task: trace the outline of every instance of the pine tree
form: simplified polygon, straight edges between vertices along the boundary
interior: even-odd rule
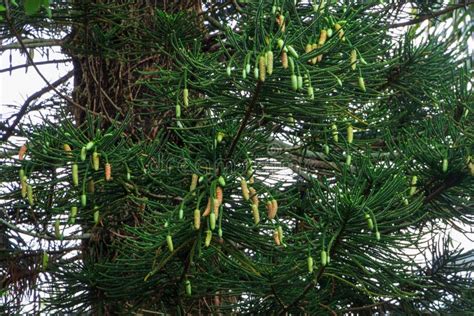
[[[45,88],[29,97],[0,127],[1,146],[0,229],[1,313],[10,314],[27,312],[114,314],[303,314],[307,315],[372,314],[474,313],[473,252],[454,243],[450,231],[470,237],[474,220],[474,146],[472,76],[468,44],[474,1],[327,1],[274,0],[208,1],[92,0],[82,1],[4,0],[0,6],[1,53],[21,52],[28,59],[26,63],[2,68],[1,73],[25,68],[42,74],[41,64],[68,62],[72,71],[52,82],[45,82]],[[66,59],[39,62],[33,53],[45,55],[58,45]],[[43,115],[40,124],[27,119],[34,113]]]

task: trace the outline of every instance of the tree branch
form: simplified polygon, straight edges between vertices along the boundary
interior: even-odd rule
[[[437,17],[453,11],[460,8],[466,7],[470,5],[474,4],[474,0],[466,0],[462,3],[460,3],[453,5],[441,10],[427,14],[421,15],[417,18],[404,22],[391,24],[387,27],[390,28],[395,28],[407,26],[416,24],[428,19]]]
[[[36,250],[29,250],[21,252],[17,250],[10,251],[8,250],[6,251],[11,253],[11,258],[16,259],[16,260],[28,257],[34,257],[42,255],[45,252],[51,255],[59,254],[63,254],[68,252],[81,250],[81,246],[73,246],[75,247],[63,248],[62,248],[58,250],[50,250],[46,251],[42,249]]]
[[[240,126],[238,131],[231,144],[229,151],[227,152],[226,159],[230,158],[232,155],[236,147],[237,143],[240,138],[242,133],[246,126],[253,110],[256,104],[263,85],[262,81],[258,81],[255,90],[253,97],[247,107],[246,112]]]
[[[225,27],[221,24],[216,19],[211,16],[206,16],[205,19],[213,26],[222,31],[225,31]]]
[[[274,285],[271,285],[271,288],[274,296],[279,304],[282,308],[285,308],[285,304],[284,303],[281,299],[276,292]]]
[[[381,301],[383,302],[380,302],[368,305],[356,307],[353,307],[340,311],[341,314],[345,314],[350,312],[354,312],[361,311],[369,309],[383,305],[389,304],[389,302]]]
[[[435,199],[436,198],[446,190],[458,184],[464,179],[465,175],[459,173],[455,173],[450,175],[433,190],[428,194],[424,200],[424,203],[428,203]]]
[[[317,285],[325,270],[326,266],[321,265],[317,272],[316,277],[309,283],[305,287],[302,293],[288,305],[277,313],[277,315],[282,315],[289,311],[289,309],[297,305],[306,295],[311,289]],[[335,252],[335,250],[341,241],[342,233],[345,229],[347,222],[347,215],[340,229],[338,230],[336,239],[335,240],[334,245],[330,248],[329,252],[329,256],[332,257]]]
[[[337,316],[337,313],[333,310],[327,305],[320,303],[319,302],[319,306],[320,306],[324,308],[334,316]]]
[[[62,77],[38,91],[33,94],[25,100],[18,113],[15,115],[16,117],[12,124],[8,127],[0,140],[3,142],[8,140],[8,139],[13,133],[16,127],[27,112],[27,110],[31,102],[64,83],[68,80],[73,77],[74,72],[70,70],[66,75]]]
[[[58,60],[54,60],[46,61],[35,62],[37,66],[38,65],[42,65],[58,63],[65,63],[70,62],[73,60],[71,59],[62,59]],[[7,72],[30,66],[32,65],[28,63],[26,64],[19,65],[13,66],[8,68],[0,69],[0,73]]]
[[[43,234],[40,234],[32,232],[19,228],[16,226],[10,223],[2,218],[0,218],[0,223],[17,232],[20,233],[33,237],[46,240],[51,240],[51,241],[60,239]],[[90,233],[85,233],[81,235],[69,236],[65,236],[60,240],[72,240],[88,239],[92,238]]]
[[[296,298],[288,305],[286,306],[277,313],[277,315],[281,315],[286,314],[289,309],[297,305],[300,300],[304,298],[309,291],[310,290],[315,286],[318,284],[319,280],[323,274],[326,266],[322,266],[318,269],[316,277],[311,282],[307,284],[301,294]]]
[[[54,46],[60,46],[63,44],[63,40],[41,39],[29,39],[23,38],[25,39],[21,39],[21,42],[17,42],[1,46],[0,47],[0,51],[10,50],[15,49],[23,49],[24,47],[29,48],[49,47]],[[22,45],[21,43],[23,43],[23,47]]]

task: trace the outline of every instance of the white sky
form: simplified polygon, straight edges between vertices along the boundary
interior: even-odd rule
[[[0,111],[1,119],[4,119],[16,111],[6,105],[12,105],[21,106],[28,97],[39,90],[47,86],[32,66],[29,66],[25,74],[25,68],[14,70],[10,76],[9,72],[0,73]],[[72,63],[60,64],[57,67],[55,64],[41,65],[37,65],[43,75],[51,82],[56,80],[67,73],[72,68]],[[18,50],[12,51],[12,64],[13,66],[26,64],[26,56],[20,54]],[[0,70],[9,67],[9,50],[0,55]],[[61,59],[67,58],[62,54],[57,52],[57,48],[50,49],[50,60]],[[46,56],[41,56],[37,53],[34,57],[35,62],[46,61]],[[44,96],[51,96],[50,92]]]

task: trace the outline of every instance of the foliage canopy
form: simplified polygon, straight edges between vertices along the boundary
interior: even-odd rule
[[[431,312],[473,312],[473,251],[456,246],[447,230],[469,235],[474,220],[473,103],[470,61],[467,46],[473,1],[453,2],[402,1],[388,4],[383,1],[125,1],[4,1],[0,9],[1,53],[18,49],[27,56],[27,66],[42,72],[33,54],[36,50],[45,56],[52,46],[59,46],[74,70],[38,92],[1,125],[2,149],[0,200],[1,235],[0,254],[2,313],[16,313],[31,308],[48,312],[90,312],[96,314],[153,313],[329,314],[390,312],[404,314]],[[39,124],[27,120],[34,112],[45,117]],[[55,94],[30,105],[51,90]],[[74,76],[73,89],[64,84]],[[22,68],[10,65],[6,70]]]

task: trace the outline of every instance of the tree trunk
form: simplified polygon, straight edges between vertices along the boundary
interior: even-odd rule
[[[160,28],[155,17],[158,9],[169,14],[185,10],[192,12],[188,21],[198,24],[198,18],[194,22],[192,17],[201,11],[201,0],[175,1],[166,1],[144,0],[134,1],[88,0],[90,1],[75,1],[76,10],[82,14],[81,23],[75,24],[63,49],[73,58],[74,74],[73,100],[86,109],[75,107],[70,109],[78,127],[91,118],[100,118],[100,126],[103,131],[111,124],[120,123],[126,118],[132,121],[125,133],[134,138],[144,137],[153,138],[159,129],[165,128],[164,113],[151,112],[149,108],[134,108],[134,102],[152,91],[136,82],[149,76],[142,73],[152,71],[158,67],[168,68],[172,64],[168,56],[160,54],[153,43],[157,38],[149,35]],[[108,247],[112,239],[111,233],[104,228],[95,234],[96,238],[82,242],[83,256],[86,265],[92,265],[107,258],[112,259],[116,254]],[[94,315],[114,315],[122,313],[125,306],[108,301],[103,290],[90,286],[90,296]],[[130,216],[120,216],[121,224],[130,224],[140,216],[134,214],[135,210],[131,209],[123,211]],[[203,24],[199,23],[199,31],[204,31]],[[87,232],[95,228],[83,227]],[[87,135],[92,139],[95,135]]]

